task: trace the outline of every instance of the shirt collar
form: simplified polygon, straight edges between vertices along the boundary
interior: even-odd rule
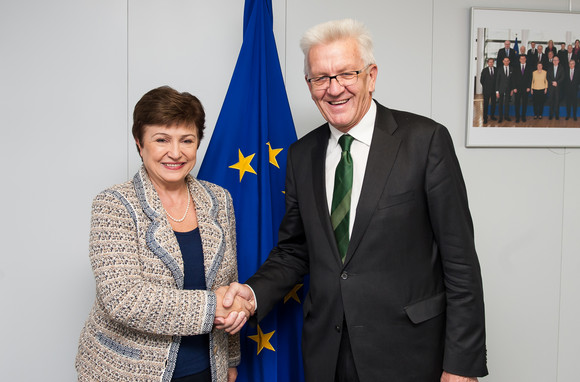
[[[377,107],[373,100],[369,109],[358,124],[351,128],[348,132],[349,135],[353,136],[354,139],[370,147],[371,142],[373,133],[376,116]],[[331,135],[330,139],[332,143],[338,145],[338,140],[344,133],[329,124]]]

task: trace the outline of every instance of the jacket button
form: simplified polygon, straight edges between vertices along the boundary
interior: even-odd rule
[[[341,326],[340,325],[336,325],[335,328],[336,331],[340,333],[341,329]]]
[[[347,272],[343,272],[340,277],[342,277],[340,278],[344,280],[348,279],[348,275]]]

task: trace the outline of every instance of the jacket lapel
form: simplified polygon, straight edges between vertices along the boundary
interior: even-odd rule
[[[189,175],[187,178],[189,190],[193,198],[197,216],[198,226],[201,238],[204,257],[204,263],[206,279],[206,287],[211,290],[214,283],[225,252],[225,234],[224,229],[218,221],[219,205],[215,194],[203,183]]]
[[[357,208],[355,220],[348,249],[345,260],[346,265],[354,254],[368,226],[383,191],[392,168],[396,159],[401,140],[393,135],[397,128],[397,124],[391,112],[386,108],[377,103],[377,113],[372,140],[360,197]]]
[[[333,230],[328,206],[326,188],[326,173],[325,169],[326,153],[330,136],[330,131],[327,123],[320,128],[317,137],[317,141],[311,151],[312,175],[312,182],[314,191],[314,195],[317,208],[317,213],[319,217],[321,225],[325,234],[334,257],[338,264],[342,267],[342,263]]]
[[[152,184],[144,167],[142,167],[140,171],[136,174],[133,181],[139,202],[144,213],[150,220],[150,224],[145,228],[146,242],[148,247],[170,270],[175,280],[178,289],[183,289],[184,280],[183,265],[183,260],[176,237],[170,224],[167,219],[157,192]]]
[[[183,258],[172,227],[167,218],[157,192],[150,180],[144,167],[135,175],[134,182],[140,204],[144,212],[151,221],[146,233],[148,247],[171,271],[179,289],[183,289],[184,276],[183,269]],[[189,191],[194,202],[202,244],[207,289],[211,289],[214,282],[225,251],[225,234],[217,219],[219,206],[215,195],[199,181],[188,174],[186,179]]]

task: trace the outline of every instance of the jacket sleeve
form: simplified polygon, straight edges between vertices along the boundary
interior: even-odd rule
[[[251,286],[255,293],[258,305],[258,310],[252,322],[261,321],[267,314],[295,285],[308,272],[309,262],[305,233],[299,206],[292,158],[294,153],[294,146],[291,146],[288,154],[285,189],[286,211],[279,229],[277,246],[271,251],[268,258],[256,273],[246,283]]]
[[[137,224],[134,211],[122,195],[104,191],[94,199],[92,210],[89,252],[90,259],[96,283],[96,292],[99,305],[111,319],[121,325],[144,332],[162,335],[193,335],[207,333],[212,329],[216,306],[216,298],[213,292],[202,290],[181,290],[176,288],[172,275],[164,270],[167,268],[152,256],[142,256],[138,239]],[[160,270],[154,274],[144,274],[143,262],[159,262]]]
[[[483,376],[487,374],[486,359],[484,305],[481,272],[475,248],[473,226],[469,210],[466,190],[461,172],[448,131],[442,126],[438,126],[432,138],[429,150],[425,184],[431,221],[442,262],[447,303],[445,343],[443,369],[451,373],[464,376]]]
[[[227,261],[233,261],[234,265],[235,273],[232,274],[229,282],[238,282],[237,251],[236,224],[233,203],[230,193],[224,189],[226,196],[226,208],[225,210],[227,214],[228,228],[226,237],[227,245],[232,249],[225,252],[230,254],[226,260]],[[239,365],[241,361],[240,340],[240,334],[238,333],[234,335],[228,335],[228,367],[235,367]]]

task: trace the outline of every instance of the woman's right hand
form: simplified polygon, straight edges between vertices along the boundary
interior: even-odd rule
[[[228,333],[233,334],[237,333],[243,326],[254,311],[254,303],[246,299],[239,295],[236,295],[232,303],[228,307],[224,307],[223,300],[225,295],[228,290],[228,286],[224,286],[217,289],[215,292],[217,299],[217,304],[215,316],[217,322],[222,322],[226,321],[233,322],[226,330]],[[219,325],[217,325],[218,329],[223,329]]]

